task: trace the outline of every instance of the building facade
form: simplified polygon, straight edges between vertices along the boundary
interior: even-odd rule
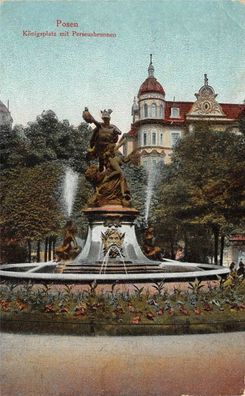
[[[140,163],[147,169],[160,163],[169,163],[171,160],[171,154],[174,146],[186,133],[191,132],[195,129],[195,123],[202,121],[210,122],[212,127],[218,131],[226,130],[228,128],[232,129],[234,132],[238,132],[238,121],[245,108],[245,104],[218,103],[217,99],[217,95],[213,87],[209,85],[207,75],[204,75],[204,84],[195,95],[197,99],[193,102],[177,101],[169,101],[165,99],[166,94],[163,86],[159,83],[154,75],[154,68],[151,55],[148,71],[148,76],[140,87],[137,97],[134,98],[132,109],[132,122],[130,131],[125,135],[126,139],[124,147],[124,154],[127,155],[135,151],[139,155]]]
[[[10,112],[8,107],[3,104],[4,103],[0,101],[0,126],[8,125],[9,126],[12,128],[13,120]]]

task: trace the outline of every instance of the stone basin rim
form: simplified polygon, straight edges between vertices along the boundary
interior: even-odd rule
[[[69,281],[84,283],[95,281],[99,283],[109,283],[118,281],[119,282],[142,282],[147,283],[153,281],[159,281],[164,280],[168,282],[187,281],[197,279],[220,279],[218,278],[229,274],[229,268],[208,264],[187,263],[183,263],[185,266],[196,266],[198,271],[186,272],[178,272],[172,273],[168,272],[156,273],[143,273],[127,274],[123,273],[119,274],[69,274],[57,273],[35,272],[27,271],[25,272],[11,271],[10,268],[23,268],[28,267],[33,268],[54,267],[58,264],[51,261],[37,264],[28,263],[16,264],[10,264],[2,265],[0,271],[0,276],[4,278],[13,279],[33,280],[62,282]],[[174,266],[181,265],[182,263],[168,260],[166,263],[170,263]],[[206,268],[206,270],[199,270],[200,267]]]

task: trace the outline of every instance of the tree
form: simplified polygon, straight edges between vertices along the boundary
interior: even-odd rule
[[[26,141],[23,137],[19,132],[19,128],[15,126],[12,130],[8,125],[0,126],[0,165],[1,169],[11,168],[16,166],[20,166],[24,164],[24,154],[26,146]]]
[[[60,227],[60,223],[63,217],[59,206],[59,187],[61,172],[61,167],[57,164],[43,164],[32,168],[17,168],[4,171],[2,175],[2,184],[3,186],[1,198],[1,237],[3,245],[8,241],[13,240],[23,246],[28,246],[29,258],[30,261],[31,247],[31,243],[41,241],[52,235],[56,235]]]
[[[143,167],[139,165],[135,165],[134,161],[128,163],[124,165],[124,170],[125,176],[131,193],[132,205],[141,213],[137,219],[139,224],[143,223],[144,215],[145,198],[146,192],[146,182],[147,180],[146,173]]]
[[[245,135],[245,110],[243,110],[239,117],[239,129],[242,134]]]
[[[80,172],[84,172],[85,162],[85,153],[91,133],[91,128],[86,123],[82,123],[78,128],[75,128],[69,124],[68,120],[59,121],[56,115],[51,109],[47,111],[43,111],[41,115],[37,117],[35,122],[31,122],[25,130],[25,135],[28,142],[28,146],[26,152],[26,166],[34,166],[49,161],[60,160],[73,167]]]
[[[230,132],[221,132],[213,131],[205,125],[199,125],[194,133],[188,135],[182,139],[175,149],[173,155],[173,161],[169,168],[169,173],[161,189],[161,194],[162,198],[160,207],[162,211],[183,222],[207,226],[212,230],[214,237],[215,263],[218,264],[218,248],[219,242],[224,246],[224,239],[227,233],[234,227],[241,224],[245,209],[244,188],[245,181],[244,170],[244,165],[245,141],[244,136],[235,134]]]

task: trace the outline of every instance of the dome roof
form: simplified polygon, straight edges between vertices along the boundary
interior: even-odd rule
[[[159,93],[163,95],[165,95],[165,92],[162,86],[157,80],[154,76],[154,67],[152,63],[152,53],[150,56],[150,63],[148,69],[148,76],[146,80],[144,81],[139,90],[138,95],[139,96],[143,94],[152,92],[155,93]]]
[[[138,93],[138,97],[139,96],[143,94],[152,92],[157,93],[159,93],[165,95],[165,92],[162,86],[157,80],[155,77],[151,76],[149,76],[143,83],[140,88]]]

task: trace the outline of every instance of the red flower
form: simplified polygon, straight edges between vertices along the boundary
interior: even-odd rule
[[[207,311],[212,311],[213,309],[213,307],[208,303],[207,302],[204,306],[204,310]]]
[[[174,309],[173,308],[169,308],[168,310],[168,314],[171,316],[175,315],[174,314]]]
[[[188,310],[183,307],[182,306],[179,310],[180,312],[186,316],[190,315],[189,314]]]
[[[141,320],[140,316],[136,316],[132,319],[131,323],[134,324],[139,324]]]
[[[54,309],[53,305],[49,304],[47,305],[45,305],[45,312],[48,313],[55,313],[55,309]]]
[[[150,312],[149,311],[146,315],[147,319],[154,321],[154,314]]]

